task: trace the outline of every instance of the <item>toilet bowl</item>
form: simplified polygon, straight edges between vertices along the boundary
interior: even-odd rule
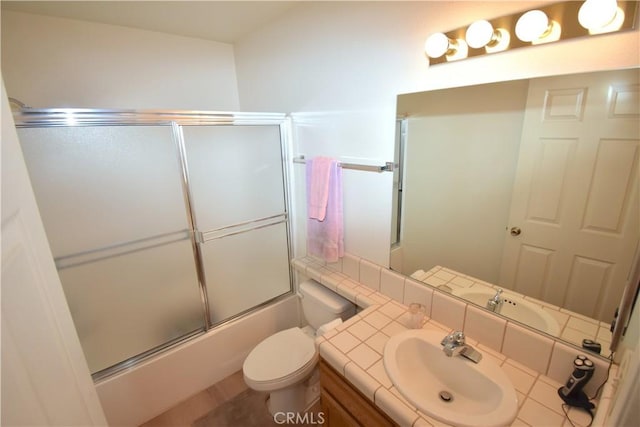
[[[257,391],[269,392],[268,410],[274,415],[280,412],[302,413],[319,398],[319,389],[317,383],[316,367],[319,355],[315,346],[314,335],[298,327],[294,327],[276,333],[266,338],[253,349],[245,360],[243,366],[244,380],[249,387]],[[355,306],[351,303],[313,280],[300,283],[300,295],[304,314],[313,331],[322,326],[339,318],[345,320],[355,314]]]

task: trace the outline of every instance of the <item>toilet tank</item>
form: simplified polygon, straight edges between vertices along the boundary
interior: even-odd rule
[[[301,302],[304,315],[309,324],[312,328],[317,329],[324,324],[338,318],[345,320],[355,314],[355,305],[349,301],[315,281],[311,279],[300,284],[299,288],[301,296]]]

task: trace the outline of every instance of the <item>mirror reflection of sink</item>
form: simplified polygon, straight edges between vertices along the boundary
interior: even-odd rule
[[[554,336],[559,336],[560,332],[560,327],[557,321],[548,313],[538,306],[518,296],[502,294],[502,299],[506,300],[502,305],[499,314]],[[496,293],[496,289],[485,287],[472,287],[453,290],[452,294],[460,297],[482,307],[486,307],[487,303]]]
[[[502,369],[489,358],[483,358],[478,364],[460,356],[446,356],[440,343],[446,333],[424,329],[414,329],[405,331],[390,338],[384,349],[384,366],[391,380],[399,392],[422,412],[436,419],[449,424],[462,427],[494,427],[509,425],[515,418],[517,411],[517,397],[514,387]]]

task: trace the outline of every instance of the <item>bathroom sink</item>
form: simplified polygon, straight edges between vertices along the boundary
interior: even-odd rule
[[[384,348],[384,366],[395,387],[405,398],[422,412],[436,419],[449,424],[462,427],[485,427],[510,425],[517,413],[517,396],[514,388],[507,376],[497,364],[487,357],[475,363],[459,355],[450,357],[445,354],[440,343],[446,333],[423,329],[411,329],[391,337]]]
[[[516,295],[507,295],[503,294],[501,299],[505,300],[501,307],[499,314],[554,336],[559,336],[560,332],[560,326],[554,318],[540,307]],[[482,307],[486,307],[488,300],[496,294],[496,290],[491,288],[479,287],[471,287],[473,288],[457,289],[451,293]]]

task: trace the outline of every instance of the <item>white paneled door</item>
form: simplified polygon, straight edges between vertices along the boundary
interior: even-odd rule
[[[509,222],[506,235],[500,279],[502,285],[531,296],[585,315],[605,321],[611,321],[625,284],[640,235],[639,191],[638,180],[640,141],[639,70],[620,71],[531,80]]]
[[[2,85],[2,222],[1,335],[2,339],[1,426],[40,426],[55,425],[74,426],[107,425],[106,420],[95,390],[71,317],[56,270],[28,177],[12,118],[4,86]]]

